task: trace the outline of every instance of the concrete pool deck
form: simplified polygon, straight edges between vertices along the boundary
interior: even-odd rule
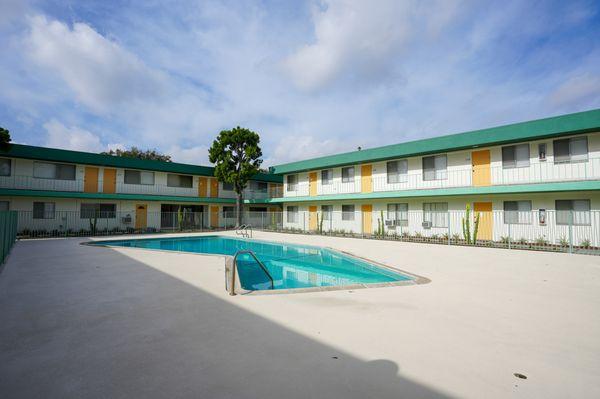
[[[224,289],[224,258],[201,255],[78,245],[86,239],[57,239],[18,241],[0,275],[0,397],[57,397],[350,398],[447,398],[451,397],[488,398],[600,398],[600,257],[507,250],[256,232],[255,238],[334,247],[431,279],[430,284],[279,295],[229,296]],[[514,373],[526,374],[527,380],[515,378]]]

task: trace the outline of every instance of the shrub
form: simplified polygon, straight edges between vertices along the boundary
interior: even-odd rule
[[[538,245],[547,245],[548,243],[544,235],[543,235],[536,238],[535,243]]]
[[[588,239],[583,239],[580,244],[581,247],[585,248],[589,248],[591,245],[590,240]]]
[[[569,246],[569,241],[566,237],[562,236],[561,236],[558,241],[558,244],[563,247],[565,247]]]
[[[510,241],[510,237],[508,236],[501,236],[500,241],[501,243],[508,244]]]

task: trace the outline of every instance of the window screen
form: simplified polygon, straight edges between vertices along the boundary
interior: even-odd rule
[[[287,178],[287,191],[296,191],[297,187],[297,175],[287,175],[286,180]]]
[[[291,223],[297,223],[298,221],[298,207],[296,206],[288,206],[287,209],[287,221]]]
[[[568,225],[572,222],[573,225],[591,225],[590,200],[555,200],[556,218],[556,223],[559,225]]]
[[[49,202],[33,202],[33,219],[55,219],[55,203]]]
[[[532,206],[531,201],[524,200],[526,201],[504,201],[504,224],[532,224]]]
[[[333,180],[333,171],[331,170],[322,170],[321,173],[321,181],[322,185],[327,185],[332,184]]]
[[[342,168],[342,182],[345,183],[354,182],[355,172],[355,171],[354,167],[344,167],[346,168]]]
[[[388,184],[398,183],[407,181],[408,164],[407,160],[400,160],[398,161],[393,161],[387,162],[387,180]]]
[[[503,168],[507,169],[509,168],[524,167],[528,167],[529,163],[530,151],[529,144],[522,144],[518,145],[507,146],[502,148],[502,156]]]
[[[396,204],[388,204],[387,207],[388,213],[388,217],[387,215],[388,220],[403,221],[408,221],[408,203],[398,203]]]
[[[554,160],[556,163],[567,162],[573,162],[584,161],[588,159],[588,149],[587,136],[581,136],[572,138],[556,140],[553,142],[554,156]]]
[[[167,177],[167,186],[172,187],[188,188],[192,188],[193,186],[193,180],[192,176],[184,175],[168,174]]]
[[[342,220],[345,221],[351,221],[355,220],[355,209],[354,205],[342,205]]]
[[[321,208],[323,220],[331,220],[333,210],[333,206],[331,205],[322,205]]]
[[[231,183],[223,182],[222,185],[223,190],[226,191],[233,191],[234,188],[233,183]]]
[[[10,176],[11,174],[11,159],[4,158],[0,158],[0,176]]]
[[[53,179],[66,180],[75,180],[75,165],[65,164],[60,164],[41,162],[34,162],[34,172],[33,174],[35,178]]]
[[[124,175],[124,182],[127,184],[133,184],[154,185],[154,172],[143,171],[133,170],[125,170]]]
[[[448,227],[448,203],[423,203],[423,220],[426,222],[431,222],[433,227]]]
[[[427,181],[436,180],[442,180],[447,178],[447,155],[438,155],[436,156],[422,157],[423,173],[423,180]]]
[[[116,204],[109,204],[87,203],[82,203],[80,209],[80,219],[89,219],[93,218],[104,219],[114,219],[116,216]]]

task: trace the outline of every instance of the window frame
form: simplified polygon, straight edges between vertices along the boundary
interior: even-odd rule
[[[193,176],[189,175],[178,174],[168,173],[167,176],[167,185],[168,187],[177,188],[186,188],[188,189],[193,188]],[[174,185],[171,181],[170,183],[170,177],[174,177],[176,175],[178,184]],[[182,180],[189,180],[190,185],[181,185],[182,179],[182,178],[186,178]]]
[[[448,202],[423,202],[423,221],[432,223],[431,228],[448,228]],[[437,210],[438,207],[446,209]],[[432,206],[437,209],[432,210]],[[441,219],[438,215],[442,215]],[[428,210],[425,208],[431,208]]]
[[[589,142],[587,134],[582,136],[578,136],[572,137],[553,140],[553,155],[554,163],[557,164],[573,163],[586,162],[589,160]],[[580,159],[574,159],[572,158],[578,156],[573,154],[573,142],[577,141],[585,141],[585,150],[586,148],[585,156]],[[563,154],[558,157],[562,158],[557,160],[557,146],[558,143],[563,143],[568,141],[568,146],[569,152],[567,160]]]
[[[116,219],[116,203],[80,203],[80,219]],[[97,207],[97,209],[91,209],[83,211],[84,206],[89,207]],[[103,207],[112,207],[112,210],[102,210]]]
[[[325,221],[330,221],[332,220],[333,210],[333,205],[321,205],[321,207],[322,219]],[[323,209],[327,206],[328,210]]]
[[[531,163],[531,149],[529,143],[521,143],[507,146],[503,146],[501,150],[502,160],[502,168],[505,169],[526,168],[530,167]],[[517,156],[519,148],[527,148],[527,153],[526,164],[524,164],[522,160],[520,165],[518,157]],[[507,152],[512,151],[513,160],[506,160],[505,157]]]
[[[50,162],[40,161],[33,161],[33,178],[39,179],[52,180],[75,181],[77,177],[77,169],[75,164],[61,163]],[[36,167],[41,165],[52,165],[54,168],[54,176],[50,177],[36,175]],[[61,173],[59,174],[60,168],[67,167],[73,170],[73,178],[66,178],[60,177]]]
[[[432,181],[447,180],[448,176],[447,172],[448,168],[448,163],[447,154],[440,154],[427,156],[422,157],[422,181]],[[445,167],[442,169],[438,169],[436,163],[437,159],[445,159]],[[425,166],[428,159],[433,159],[433,169]],[[428,173],[433,173],[433,178],[428,177]]]
[[[583,214],[580,215],[574,214],[572,226],[591,226],[591,201],[588,199],[562,199],[560,200],[555,200],[555,219],[556,225],[565,226],[570,225],[571,217],[571,212],[580,212]],[[583,203],[587,204],[587,210],[581,211],[576,211],[574,205],[576,202]],[[559,203],[570,203],[570,209],[559,209]],[[585,220],[583,223],[578,221],[581,219],[581,215],[583,215]],[[569,212],[569,214],[564,214],[561,212]]]
[[[0,157],[0,173],[0,177],[8,177],[12,175],[12,159],[10,158]],[[1,173],[1,172],[3,169],[1,163],[4,163],[5,161],[8,166],[8,174],[5,174]]]
[[[408,222],[408,211],[409,207],[408,203],[387,203],[387,220],[392,220],[396,222],[396,223],[401,222]],[[406,210],[399,210],[400,206],[405,206]],[[390,215],[393,213],[394,217],[390,219]],[[404,218],[402,217],[404,214]]]
[[[346,204],[341,206],[342,214],[342,221],[355,221],[355,212],[356,210],[355,205],[351,204]],[[353,211],[345,210],[344,210],[345,206],[346,208],[351,207]]]
[[[408,159],[401,159],[399,160],[394,160],[386,162],[386,168],[387,184],[392,184],[403,183],[408,180]],[[395,164],[396,172],[390,171],[391,164]],[[404,166],[404,168],[401,168],[402,163]],[[404,170],[404,172],[401,171]]]
[[[222,182],[221,186],[223,191],[234,191],[234,183]]]
[[[325,169],[321,170],[321,185],[332,185],[333,183],[333,169]],[[328,175],[327,179],[324,179],[324,174]]]
[[[509,201],[503,201],[503,223],[506,225],[510,224],[513,225],[529,225],[533,224],[533,218],[532,214],[533,209],[531,200],[513,200]],[[522,204],[528,204],[528,210],[520,210]],[[508,209],[506,208],[513,204],[516,205],[516,209]]]
[[[123,180],[124,184],[133,185],[140,185],[151,186],[155,185],[155,172],[153,171],[148,171],[132,169],[125,169],[124,171]],[[133,182],[128,182],[127,179],[127,174],[129,173],[137,173],[139,176],[139,183]],[[152,182],[150,183],[144,183],[142,178],[142,174],[151,175],[152,177]]]
[[[54,202],[34,201],[32,207],[32,219],[41,220],[49,220],[56,219],[56,203]],[[40,214],[39,210],[36,210],[36,204],[42,204],[43,208],[41,213],[43,214],[40,218],[39,214]],[[52,210],[50,211],[46,209],[48,205],[52,205]]]
[[[296,174],[289,174],[291,175],[286,175],[286,191],[289,192],[293,192],[297,191],[298,187],[298,175]],[[293,178],[294,182],[289,182]]]
[[[348,166],[346,167],[342,167],[341,170],[342,183],[354,183],[356,174],[355,167],[353,166]],[[350,177],[350,173],[345,173],[347,174],[344,177],[345,171],[349,172],[351,170],[352,172]]]
[[[286,206],[286,217],[287,223],[293,223],[297,224],[299,220],[299,207],[297,206]]]

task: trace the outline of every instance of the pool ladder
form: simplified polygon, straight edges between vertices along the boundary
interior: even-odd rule
[[[235,277],[238,266],[237,260],[239,255],[248,254],[252,256],[256,262],[267,276],[270,281],[271,289],[274,289],[274,281],[271,275],[265,266],[257,257],[253,251],[249,250],[240,250],[235,253],[231,266],[229,286],[228,287],[229,295],[233,296],[237,294],[235,294]],[[227,267],[226,269],[226,279],[227,277]]]
[[[236,234],[246,238],[252,238],[253,234],[252,226],[248,224],[243,224],[236,229]]]

